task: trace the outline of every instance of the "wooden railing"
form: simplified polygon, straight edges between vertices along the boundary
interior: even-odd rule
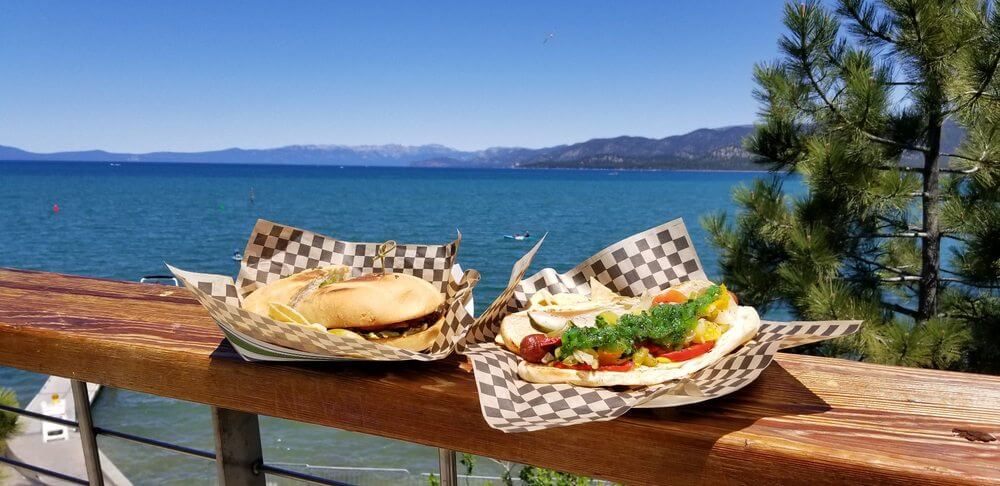
[[[956,430],[1000,435],[1000,377],[902,368],[782,353],[754,384],[728,397],[678,409],[635,410],[616,420],[531,433],[505,434],[489,428],[481,417],[473,380],[461,356],[430,363],[341,363],[298,365],[248,363],[237,357],[202,307],[184,289],[17,270],[0,270],[0,365],[211,405],[235,420],[261,414],[541,466],[630,484],[747,483],[760,484],[909,483],[913,482],[1000,483],[1000,442],[969,441]],[[268,471],[244,465],[229,483]]]

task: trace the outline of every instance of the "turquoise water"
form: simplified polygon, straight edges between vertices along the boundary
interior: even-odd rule
[[[624,172],[557,170],[461,170],[164,164],[0,163],[0,224],[5,230],[0,245],[0,265],[135,281],[140,275],[166,272],[162,262],[201,272],[235,274],[238,265],[230,259],[233,249],[242,248],[256,218],[264,218],[349,240],[442,243],[452,240],[459,229],[464,237],[458,259],[464,267],[478,269],[484,277],[475,293],[478,311],[494,298],[508,279],[512,262],[532,244],[503,239],[501,235],[526,231],[550,234],[532,266],[566,270],[613,241],[677,217],[684,218],[708,275],[717,276],[716,256],[697,220],[706,213],[731,209],[730,188],[767,174],[726,172]],[[435,449],[270,418],[261,418],[266,460],[329,466],[373,466],[405,468],[415,474],[437,470]],[[211,450],[211,427],[208,407],[110,388],[103,393],[94,411],[99,425]],[[211,483],[214,475],[214,464],[102,437],[100,446],[135,484]],[[0,386],[13,387],[26,402],[44,382],[43,376],[0,367]],[[480,459],[476,473],[493,475],[501,469]],[[348,477],[318,470],[308,471],[333,477]]]

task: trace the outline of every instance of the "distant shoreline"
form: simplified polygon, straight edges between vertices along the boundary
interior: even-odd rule
[[[186,162],[164,161],[120,161],[108,160],[104,161],[58,160],[0,160],[0,163],[29,164],[81,164],[110,166],[114,164],[123,165],[176,165],[199,166],[234,166],[257,167],[303,167],[343,169],[400,169],[423,170],[482,170],[539,171],[583,171],[606,172],[695,172],[718,173],[768,173],[772,172],[765,169],[758,170],[738,169],[684,169],[662,168],[605,168],[583,167],[576,168],[564,167],[440,167],[401,165],[375,165],[268,163],[224,162]]]

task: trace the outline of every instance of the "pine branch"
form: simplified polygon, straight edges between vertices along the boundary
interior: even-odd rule
[[[978,288],[989,289],[1000,289],[1000,285],[980,284],[971,282],[957,278],[947,277],[940,277],[938,281],[958,283],[969,286]]]
[[[908,172],[923,173],[923,168],[918,167],[904,166],[900,165],[898,166],[877,166],[873,168],[880,170],[895,170],[903,172]]]
[[[971,97],[962,105],[953,110],[952,113],[961,112],[969,107],[981,98],[991,83],[1000,65],[1000,52],[998,52],[992,59],[988,75],[983,80],[980,84],[979,88],[971,93]]]
[[[857,8],[861,4],[851,4],[849,5],[845,2],[841,4],[843,7],[842,11],[847,13],[863,31],[866,34],[870,37],[878,39],[889,44],[896,44],[896,41],[884,33],[877,30],[861,15]]]
[[[905,228],[911,231],[919,231],[921,228],[914,227],[910,225],[908,221],[902,221],[894,220],[888,217],[881,215],[875,215],[875,218],[888,224],[889,225],[888,229],[892,229]],[[884,227],[879,229],[885,229]]]
[[[947,238],[953,239],[959,241],[965,242],[969,242],[969,240],[968,239],[953,233],[949,233],[943,232],[941,234],[942,237]]]
[[[927,233],[922,231],[906,231],[908,232],[892,233],[878,233],[870,236],[881,238],[922,238],[927,236]]]
[[[897,267],[893,267],[882,264],[876,261],[871,260],[858,256],[854,256],[852,257],[864,263],[875,266],[880,269],[900,275],[909,276],[914,275],[902,269]]]
[[[802,64],[813,90],[820,98],[833,115],[870,140],[906,150],[915,150],[920,151],[921,149],[917,147],[911,147],[907,145],[869,132],[846,118],[836,107],[826,95],[813,73],[813,65],[804,58],[798,59]],[[801,49],[805,51],[804,40]],[[922,151],[927,152],[925,147]]]
[[[837,118],[865,137],[872,141],[904,150],[914,151],[929,154],[933,152],[930,148],[920,145],[913,145],[903,143],[871,133],[846,118],[828,97],[813,74],[812,64],[804,59],[800,59],[814,92],[817,94],[827,108]],[[962,159],[979,163],[988,162],[996,165],[999,162],[985,160],[985,155],[977,159],[959,154],[938,152],[939,156]],[[979,170],[978,166],[965,172],[955,169],[939,169],[940,172],[969,174]],[[897,169],[909,172],[922,172],[923,168],[914,168],[901,166]],[[881,170],[890,170],[894,167],[877,167]],[[840,95],[839,91],[836,96]]]
[[[898,304],[885,302],[883,301],[879,303],[884,307],[888,308],[898,313],[906,315],[910,317],[917,317],[917,311]]]
[[[916,45],[923,47],[924,45],[923,40],[920,29],[917,19],[917,14],[916,9],[912,1],[907,1],[908,10],[908,14],[911,20],[913,26],[913,30],[916,36]]]
[[[826,94],[826,92],[820,85],[821,80],[817,80],[813,72],[813,66],[806,55],[798,56],[813,90],[823,102],[829,111],[838,119],[868,139],[872,141],[900,149],[914,151],[933,155],[933,151],[928,147],[903,143],[871,133],[847,118],[841,112]],[[916,34],[918,45],[922,45],[923,41],[914,6],[912,2],[907,2],[909,16]],[[977,159],[958,154],[937,152],[941,156],[955,158],[982,163],[987,162],[985,155]],[[942,172],[968,174],[979,170],[978,167],[974,167],[965,172],[955,169],[938,169]],[[1000,64],[1000,53],[995,58],[991,72],[990,80]],[[806,52],[806,44],[804,36],[800,36],[800,48],[802,52]],[[911,168],[899,169],[909,172],[922,172],[922,169]],[[985,91],[989,83],[981,84],[981,89],[976,91]],[[858,14],[857,10],[852,8],[852,17]],[[997,164],[996,160],[988,162],[992,164]],[[980,92],[976,97],[982,96]],[[828,53],[828,57],[834,57]]]
[[[972,174],[980,170],[982,168],[978,165],[968,169],[953,169],[947,168],[943,169],[939,169],[939,172],[945,173],[966,174]],[[956,157],[956,156],[951,154],[941,154],[952,157]],[[967,160],[973,160],[968,158],[962,157],[958,157],[956,158],[963,158]],[[980,162],[984,161],[983,159],[979,159]]]
[[[903,172],[923,173],[924,169],[920,167],[905,166],[899,165],[901,166],[876,166],[875,169],[880,170],[895,170]],[[965,175],[974,173],[980,170],[982,168],[978,165],[968,169],[960,169],[942,168],[938,169],[939,172],[944,173],[965,174]],[[955,154],[941,153],[940,155],[942,156],[958,158],[973,161],[995,163],[982,158],[976,159]]]

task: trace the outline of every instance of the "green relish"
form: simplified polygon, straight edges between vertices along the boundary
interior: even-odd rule
[[[568,356],[577,350],[611,350],[618,351],[627,356],[635,352],[637,343],[650,341],[659,346],[669,349],[675,348],[682,344],[686,336],[696,328],[699,317],[703,317],[707,308],[720,297],[722,289],[714,284],[697,297],[680,304],[670,305],[657,305],[639,314],[626,314],[619,317],[617,323],[611,325],[601,316],[597,316],[595,327],[581,327],[571,326],[562,334],[560,356]]]

